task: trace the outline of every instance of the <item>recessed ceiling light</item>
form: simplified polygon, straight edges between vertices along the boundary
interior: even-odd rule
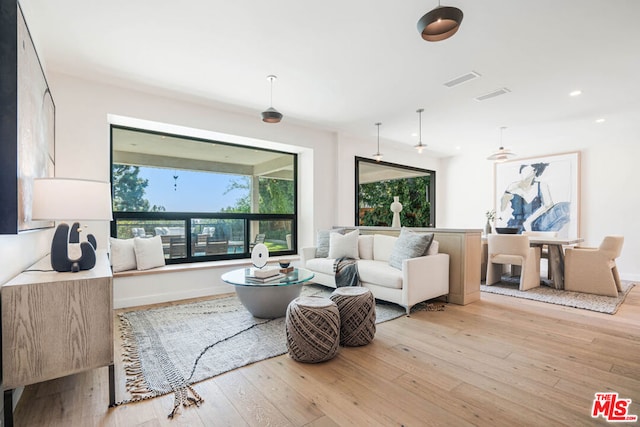
[[[503,95],[512,92],[507,88],[500,88],[480,96],[473,98],[478,101],[484,101],[488,99],[493,98],[497,96]]]
[[[460,76],[455,78],[449,81],[444,83],[444,85],[450,88],[472,80],[481,76],[480,74],[474,71],[472,71]]]
[[[411,134],[412,137],[416,137],[419,135],[415,132],[414,132],[412,133]]]
[[[582,91],[580,90],[575,90],[569,93],[569,95],[573,97],[578,96],[582,94]]]
[[[461,146],[456,146],[455,149],[459,151],[461,150]]]
[[[604,118],[599,118],[595,120],[595,123],[603,123],[607,120]]]

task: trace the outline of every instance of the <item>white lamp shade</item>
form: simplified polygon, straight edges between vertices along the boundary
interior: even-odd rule
[[[90,180],[59,178],[35,178],[33,186],[32,220],[79,220],[83,221],[98,220],[112,220],[111,188],[110,183]]]

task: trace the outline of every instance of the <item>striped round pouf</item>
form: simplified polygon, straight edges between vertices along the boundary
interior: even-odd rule
[[[340,316],[336,304],[327,298],[309,296],[311,297],[299,297],[293,300],[288,306],[286,316],[286,331],[288,352],[292,359],[300,362],[311,363],[323,362],[332,358],[337,354],[339,347],[340,325]]]
[[[342,287],[336,289],[329,298],[337,304],[340,315],[341,324],[340,337],[340,343],[345,346],[360,346],[368,344],[373,340],[376,330],[376,323],[375,300],[370,290],[364,287]]]

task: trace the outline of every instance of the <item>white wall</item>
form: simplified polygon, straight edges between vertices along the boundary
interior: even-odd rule
[[[338,135],[338,145],[335,162],[336,166],[337,186],[335,190],[337,201],[337,223],[332,225],[343,225],[350,226],[355,224],[355,157],[371,158],[377,147],[377,139],[354,138],[354,136]],[[380,140],[380,151],[383,155],[382,161],[386,162],[432,170],[436,172],[436,225],[442,228],[442,211],[440,206],[442,181],[439,171],[440,167],[440,160],[434,157],[430,157],[427,151],[419,154],[410,146],[398,147]]]
[[[640,222],[636,218],[640,208],[640,197],[635,189],[638,179],[635,172],[638,168],[637,163],[640,156],[640,145],[632,141],[630,136],[628,141],[602,143],[590,146],[581,150],[581,185],[580,234],[585,240],[582,246],[598,246],[605,235],[617,234],[624,235],[625,239],[621,257],[616,261],[623,280],[640,280],[640,265],[637,261],[640,257]],[[493,163],[477,156],[462,156],[443,159],[440,180],[445,182],[439,199],[444,221],[438,222],[441,227],[482,228],[486,222],[485,212],[493,207]],[[554,153],[545,152],[536,154],[541,156]]]
[[[299,247],[313,245],[315,230],[336,225],[353,225],[355,196],[354,156],[369,157],[375,150],[375,140],[366,136],[358,138],[287,123],[287,117],[279,125],[268,125],[260,121],[259,114],[249,115],[225,111],[208,106],[87,81],[61,74],[49,73],[49,80],[56,104],[56,176],[108,180],[110,159],[109,122],[132,118],[153,124],[166,123],[198,132],[198,136],[227,137],[238,143],[258,143],[299,154],[300,166],[299,192],[300,196]],[[640,266],[633,262],[640,253],[640,245],[635,239],[640,227],[631,219],[640,206],[640,199],[629,189],[635,182],[631,175],[640,151],[632,142],[623,141],[591,146],[582,151],[582,174],[581,233],[587,245],[597,245],[605,234],[625,234],[626,240],[619,266],[623,278],[640,279]],[[419,156],[410,146],[398,148],[381,139],[381,151],[384,155],[384,161],[435,170],[437,174],[437,226],[445,228],[483,228],[485,221],[484,212],[493,206],[493,164],[478,156],[463,155],[445,159],[430,157],[427,151]],[[4,267],[0,279],[8,280],[47,252],[52,232],[37,232],[14,236],[0,236],[0,253]],[[104,248],[109,232],[108,224],[94,223],[89,226],[98,239],[99,246]]]
[[[4,283],[18,274],[50,252],[51,241],[53,237],[53,228],[46,230],[24,232],[18,235],[0,235],[0,284]]]
[[[56,175],[60,177],[78,177],[108,181],[110,177],[110,158],[109,121],[125,124],[128,118],[134,118],[129,122],[143,121],[150,126],[162,126],[166,124],[201,137],[218,138],[241,144],[259,144],[265,147],[299,153],[301,198],[300,202],[299,245],[311,245],[315,228],[335,223],[335,201],[326,197],[334,192],[335,182],[333,163],[335,156],[336,139],[333,133],[288,123],[286,115],[282,122],[276,125],[262,123],[258,111],[250,116],[221,110],[201,105],[83,80],[62,74],[50,73],[49,80],[56,105]],[[107,239],[109,233],[108,224],[96,224],[92,231],[96,235],[99,245]]]

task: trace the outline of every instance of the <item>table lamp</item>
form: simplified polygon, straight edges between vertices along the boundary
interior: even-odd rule
[[[53,220],[57,221],[80,220],[112,220],[111,189],[110,183],[88,180],[60,178],[35,178],[33,184],[32,220]],[[91,234],[87,235],[87,242],[79,242],[80,223],[74,222],[70,230],[68,223],[61,222],[57,227],[53,239],[51,249],[51,265],[54,270],[60,272],[73,272],[92,269],[96,263],[96,253],[97,243],[95,237]],[[76,259],[69,258],[69,243],[80,243],[81,256]]]

